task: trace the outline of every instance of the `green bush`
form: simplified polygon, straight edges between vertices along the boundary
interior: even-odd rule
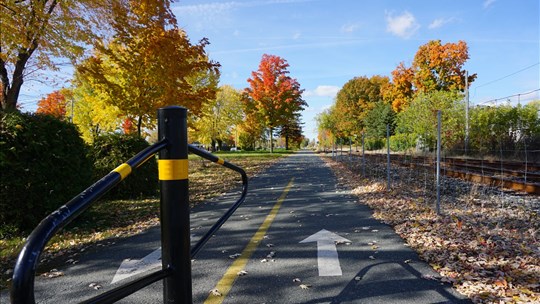
[[[91,184],[92,172],[92,164],[87,158],[87,148],[74,125],[47,115],[15,113],[2,113],[0,126],[0,237],[7,237],[10,233],[26,232],[32,229],[48,214],[64,204]]]
[[[390,149],[393,151],[404,151],[411,148],[415,148],[416,146],[416,136],[413,134],[406,134],[401,133],[390,136]]]
[[[378,150],[384,148],[386,140],[384,139],[380,139],[366,138],[364,142],[365,148],[366,150],[370,151],[374,150]]]
[[[91,158],[94,162],[94,178],[98,180],[120,165],[128,160],[144,149],[149,146],[148,142],[136,135],[113,134],[108,134],[100,136],[94,140]],[[157,163],[154,157],[138,168],[133,170],[131,174],[116,187],[109,192],[108,198],[117,199],[130,199],[155,195],[159,187],[158,178]]]

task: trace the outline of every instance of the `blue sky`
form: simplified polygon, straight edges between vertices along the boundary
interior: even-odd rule
[[[410,65],[418,48],[430,40],[439,39],[444,43],[464,40],[468,44],[470,58],[464,67],[472,73],[478,73],[478,78],[471,86],[471,100],[473,104],[483,103],[492,99],[529,92],[540,88],[540,6],[538,0],[421,0],[398,1],[384,0],[281,0],[196,1],[192,0],[173,3],[173,10],[181,26],[193,42],[207,36],[211,44],[207,48],[210,58],[221,63],[221,84],[228,84],[240,89],[247,87],[247,81],[252,71],[257,70],[262,55],[266,53],[280,56],[289,62],[290,76],[297,79],[305,91],[304,98],[310,106],[302,113],[306,137],[311,139],[316,137],[316,125],[313,117],[332,104],[335,94],[347,81],[357,76],[389,75],[401,61]],[[539,91],[519,97],[522,103],[539,98]],[[511,100],[517,103],[517,96]]]
[[[468,44],[470,58],[464,67],[472,73],[478,73],[478,78],[471,86],[471,104],[481,104],[490,100],[518,94],[522,103],[540,98],[539,91],[529,94],[524,93],[540,89],[540,0],[414,0],[403,1],[391,0],[250,0],[222,1],[186,0],[173,3],[172,8],[180,25],[194,43],[206,36],[211,43],[207,48],[210,58],[221,63],[221,84],[228,84],[240,89],[247,87],[247,81],[252,71],[256,70],[263,54],[279,55],[290,63],[290,75],[298,80],[305,92],[303,96],[309,106],[302,114],[305,135],[311,139],[316,137],[315,116],[332,104],[335,94],[347,81],[357,76],[389,75],[402,60],[409,67],[418,48],[430,40],[439,39],[444,43],[464,40]],[[72,69],[66,66],[62,72],[54,74],[59,80],[56,85],[44,86],[36,82],[25,82],[20,99],[23,109],[34,110],[38,100],[46,94],[68,84]],[[519,97],[512,97],[514,105]]]

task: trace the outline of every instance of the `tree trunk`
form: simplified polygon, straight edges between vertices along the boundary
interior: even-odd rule
[[[20,55],[14,69],[12,82],[10,87],[9,80],[7,76],[7,71],[3,65],[1,72],[2,88],[2,98],[0,101],[2,110],[6,112],[13,111],[17,111],[17,103],[21,88],[24,82],[23,79],[23,75],[24,67],[28,59],[27,56]]]
[[[24,82],[24,73],[25,67],[29,59],[37,48],[38,44],[37,37],[32,40],[30,47],[27,49],[19,50],[17,61],[16,61],[12,76],[12,85],[9,84],[8,72],[6,68],[6,62],[0,59],[0,78],[2,89],[2,93],[0,97],[0,106],[3,111],[17,111],[17,103],[21,88]],[[52,10],[56,6],[56,2],[51,8]]]
[[[215,140],[217,141],[218,147],[218,151],[222,151],[223,149],[223,145],[222,147],[223,141],[220,139]]]
[[[270,127],[270,152],[273,153],[273,129],[274,128]]]
[[[137,128],[137,133],[140,138],[141,136],[142,132],[141,134],[142,120],[142,116],[140,116],[138,117]]]
[[[212,138],[211,141],[211,152],[215,152],[216,148],[215,147],[216,143],[215,139]]]
[[[289,150],[289,145],[288,143],[289,137],[287,134],[285,137],[285,149],[288,150]]]

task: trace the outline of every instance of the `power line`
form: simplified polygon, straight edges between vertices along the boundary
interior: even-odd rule
[[[532,94],[532,93],[540,91],[540,88],[528,92],[516,94],[500,98],[494,99],[493,99],[479,103],[481,106],[481,104],[485,104],[493,102],[496,102],[502,100],[507,100],[513,97],[520,97],[526,95]]]
[[[491,84],[496,82],[507,78],[517,74],[533,67],[540,65],[540,61],[536,63],[531,65],[512,73],[497,79],[491,81],[480,85],[475,87],[474,94],[475,96],[476,94],[476,90],[481,87]]]

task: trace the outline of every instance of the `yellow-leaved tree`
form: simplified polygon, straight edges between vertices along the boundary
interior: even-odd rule
[[[100,34],[106,34],[106,28],[111,17],[109,7],[109,3],[117,0],[90,0],[68,1],[49,0],[31,1],[1,0],[0,8],[0,111],[13,111],[17,109],[19,95],[24,82],[34,73],[46,69],[56,69],[59,58],[67,58],[73,63],[84,54],[85,46],[93,43]],[[47,77],[40,77],[42,82]]]
[[[198,115],[204,103],[215,97],[215,87],[211,81],[206,82],[199,79],[202,75],[219,75],[219,64],[208,60],[205,51],[208,42],[205,38],[197,44],[192,44],[184,31],[177,27],[175,18],[170,9],[167,1],[126,1],[114,8],[115,20],[112,26],[116,34],[108,41],[104,41],[96,47],[93,55],[76,67],[81,82],[90,87],[95,94],[106,96],[105,100],[109,106],[116,107],[124,118],[129,118],[135,121],[138,134],[142,135],[143,129],[152,130],[155,126],[156,113],[158,108],[170,105],[180,105],[189,109],[191,114]]]
[[[110,105],[109,96],[106,94],[95,89],[87,83],[78,81],[77,75],[74,81],[74,87],[71,95],[73,99],[73,123],[77,125],[83,139],[88,143],[93,143],[94,139],[101,134],[115,131],[120,127],[122,114],[116,106]]]
[[[228,85],[224,85],[219,88],[216,98],[203,106],[200,118],[196,120],[195,125],[196,132],[195,132],[197,140],[203,143],[211,145],[212,150],[221,149],[222,143],[228,139],[235,138],[236,142],[236,133],[238,125],[242,123],[244,116],[241,92]],[[217,142],[218,147],[215,146]]]

